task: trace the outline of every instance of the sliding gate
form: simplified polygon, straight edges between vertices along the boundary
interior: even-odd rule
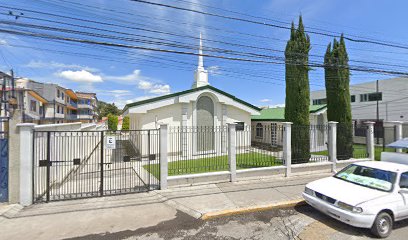
[[[159,183],[159,130],[133,130],[129,131],[118,131],[114,132],[106,131],[34,131],[34,202],[42,202],[113,195],[140,192],[158,189]]]

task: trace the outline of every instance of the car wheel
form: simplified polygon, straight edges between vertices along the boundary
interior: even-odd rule
[[[380,238],[385,238],[389,236],[392,230],[393,226],[393,220],[389,213],[383,212],[382,212],[377,215],[377,216],[371,229],[371,232],[376,236]]]

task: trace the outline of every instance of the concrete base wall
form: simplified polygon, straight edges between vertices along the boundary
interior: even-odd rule
[[[230,182],[230,173],[227,171],[221,171],[223,172],[218,172],[173,176],[168,177],[168,186],[178,186],[193,185],[213,183],[226,182]],[[269,167],[238,170],[236,170],[237,181],[241,180],[247,180],[251,178],[262,178],[276,176],[285,176],[286,166],[277,166],[273,167]],[[330,173],[332,170],[332,162],[324,162],[322,163],[309,163],[292,165],[291,170],[293,176],[300,175],[306,175],[320,173]],[[367,161],[370,159],[352,159],[337,162],[337,171],[339,171],[350,164],[363,161]]]

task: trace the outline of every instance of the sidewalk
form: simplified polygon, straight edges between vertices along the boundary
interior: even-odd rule
[[[224,183],[200,185],[184,187],[174,187],[168,190],[108,197],[97,198],[36,204],[18,211],[16,207],[0,216],[0,223],[2,231],[0,239],[25,239],[29,236],[34,239],[58,239],[82,236],[92,234],[99,234],[144,228],[155,226],[163,222],[175,219],[183,212],[191,216],[191,222],[196,218],[229,214],[267,208],[291,201],[301,200],[301,193],[306,183],[330,175],[326,174],[295,176],[289,178],[275,177],[241,181],[234,183]],[[0,211],[6,207],[0,206]]]

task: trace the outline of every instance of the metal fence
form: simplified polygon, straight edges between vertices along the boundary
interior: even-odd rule
[[[169,159],[168,164],[168,172],[169,176],[188,174],[201,173],[206,172],[225,171],[229,169],[227,150],[228,148],[228,130],[227,126],[223,126],[219,127],[169,127],[168,132],[168,139],[169,143],[168,148],[168,155]]]
[[[328,150],[327,146],[328,140],[328,125],[293,125],[291,137],[292,141],[291,147],[292,153],[292,163],[294,164],[312,162],[323,162],[328,161]]]
[[[241,169],[263,167],[277,166],[283,164],[282,138],[283,136],[283,125],[274,124],[270,125],[263,125],[262,128],[256,127],[246,126],[242,129],[236,129],[236,159],[237,169]]]
[[[145,191],[158,188],[160,172],[159,155],[159,130],[143,130],[139,131],[119,131],[115,132],[101,131],[34,131],[34,202],[49,201],[112,195]]]
[[[224,171],[229,170],[228,153],[228,126],[220,127],[169,127],[168,134],[169,142],[168,157],[169,155],[168,170],[169,176],[209,172]],[[269,137],[254,141],[253,137],[254,129],[249,126],[237,126],[235,143],[236,151],[236,164],[237,169],[242,169],[282,165],[282,126],[267,127],[263,127],[262,131],[265,135],[269,134]],[[271,140],[270,136],[276,136]]]
[[[4,131],[0,132],[0,202],[7,202],[8,200],[8,193],[9,173],[8,175],[9,167],[9,145],[8,132]]]
[[[339,123],[337,127],[337,160],[344,160],[352,158],[358,159],[359,158],[368,158],[367,143],[367,136],[368,126],[361,124],[355,125],[351,125],[343,124]]]

